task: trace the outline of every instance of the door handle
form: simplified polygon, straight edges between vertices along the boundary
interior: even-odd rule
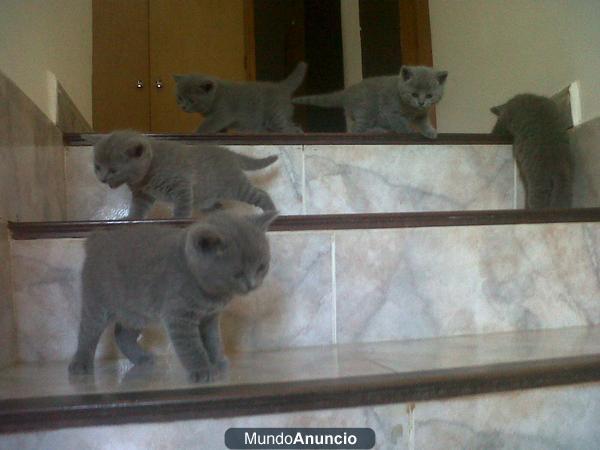
[[[139,89],[143,88],[144,85],[142,80],[137,80],[136,86],[138,90]]]
[[[163,83],[162,80],[158,79],[157,81],[156,79],[155,85],[157,89],[161,89],[163,87]]]

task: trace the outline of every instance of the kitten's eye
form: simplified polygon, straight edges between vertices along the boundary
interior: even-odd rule
[[[427,94],[426,97],[427,99],[431,99],[432,98],[432,94]]]
[[[109,175],[110,174],[114,174],[116,173],[116,169],[112,168],[108,170]]]
[[[94,165],[94,170],[97,172],[101,171],[100,170],[100,166],[97,164]]]
[[[417,98],[418,98],[418,94],[416,93],[412,93],[412,97]]]
[[[244,272],[241,271],[236,273],[235,272],[234,277],[235,279],[239,280],[243,279],[245,275]]]

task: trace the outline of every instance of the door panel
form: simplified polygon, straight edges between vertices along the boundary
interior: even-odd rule
[[[193,132],[201,121],[201,115],[186,113],[180,110],[175,99],[175,83],[171,75],[197,72],[214,75],[220,78],[242,81],[246,79],[244,1],[240,0],[150,0],[149,20],[151,83],[150,93],[151,103],[151,131],[156,132]],[[162,82],[162,88],[157,88],[155,84],[158,79]]]
[[[106,132],[115,129],[130,128],[145,132],[150,130],[149,86],[148,35],[148,0],[93,0],[93,95],[93,127],[95,131]],[[141,88],[135,87],[138,79],[145,85]]]

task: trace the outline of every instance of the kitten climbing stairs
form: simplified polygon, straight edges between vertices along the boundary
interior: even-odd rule
[[[10,224],[18,364],[0,370],[0,448],[64,447],[108,441],[116,448],[127,442],[139,448],[157,446],[221,449],[226,428],[239,426],[368,426],[376,431],[377,448],[447,448],[449,442],[465,448],[489,447],[491,442],[530,448],[566,447],[591,448],[600,438],[596,423],[600,401],[600,286],[597,275],[600,243],[600,208],[534,212],[515,209],[523,197],[508,144],[490,136],[442,135],[439,141],[383,136],[366,137],[309,135],[296,137],[267,136],[261,141],[231,135],[211,141],[254,156],[279,155],[278,167],[259,173],[255,182],[268,191],[284,214],[271,227],[272,268],[262,288],[249,296],[235,300],[223,319],[223,333],[232,368],[225,378],[209,385],[188,384],[161,328],[145,331],[141,342],[160,356],[154,369],[133,368],[119,357],[109,332],[100,343],[95,381],[80,385],[69,385],[65,366],[75,347],[84,238],[93,230],[139,225],[117,221],[127,209],[127,191],[110,191],[95,181],[89,167],[91,149],[83,136],[69,136],[66,143],[67,221]],[[168,211],[155,210],[155,223],[183,227],[190,222],[168,220]],[[202,137],[160,136],[164,138],[201,141]]]

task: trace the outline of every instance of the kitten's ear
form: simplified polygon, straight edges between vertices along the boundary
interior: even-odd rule
[[[440,85],[444,84],[448,76],[448,72],[446,71],[439,71],[436,73],[436,77]]]
[[[413,75],[411,68],[407,66],[402,66],[400,72],[403,81],[407,81],[411,79]]]
[[[499,116],[501,115],[505,105],[501,105],[490,108],[490,110],[494,115]]]
[[[199,252],[209,255],[217,255],[219,256],[223,254],[226,248],[226,244],[223,237],[218,232],[208,229],[201,229],[194,237],[194,245]]]
[[[144,144],[140,143],[139,143],[131,147],[127,150],[127,155],[131,158],[139,158],[144,154],[145,150]]]
[[[273,221],[279,216],[279,212],[274,210],[272,211],[267,211],[262,214],[258,216],[253,216],[252,220],[257,226],[266,232]]]

